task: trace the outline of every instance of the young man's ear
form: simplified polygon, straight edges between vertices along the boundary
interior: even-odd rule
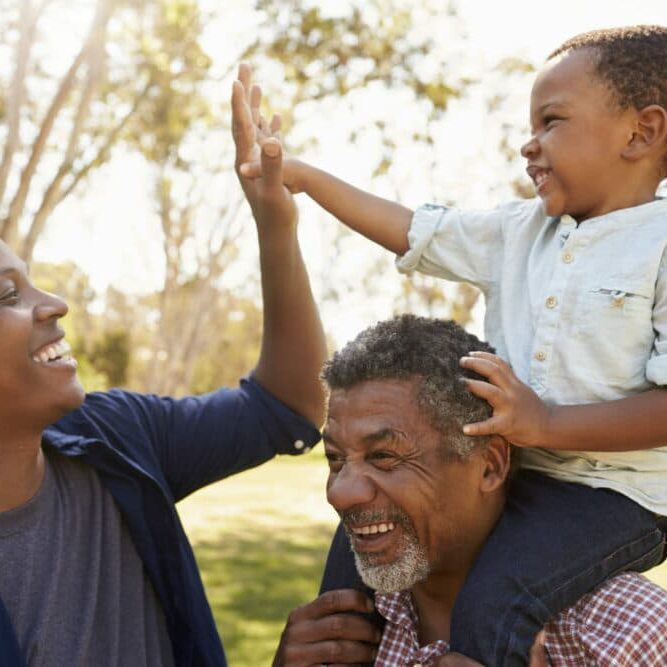
[[[667,110],[660,105],[652,104],[642,109],[637,112],[634,130],[628,138],[628,141],[623,153],[624,157],[630,160],[637,160],[654,152],[663,157],[667,146]]]
[[[505,484],[510,470],[510,447],[505,439],[497,435],[492,435],[483,453],[483,465],[480,489],[486,493],[492,492]]]

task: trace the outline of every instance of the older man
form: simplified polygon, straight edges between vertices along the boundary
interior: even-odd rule
[[[294,667],[324,663],[346,664],[372,661],[384,667],[472,664],[449,653],[450,624],[455,601],[483,543],[493,539],[493,529],[503,514],[510,463],[509,447],[501,437],[472,440],[462,434],[462,424],[488,418],[489,406],[466,390],[458,360],[472,349],[489,349],[455,324],[406,315],[368,329],[327,363],[323,375],[331,391],[324,440],[330,471],[327,487],[328,499],[341,516],[345,534],[339,533],[331,554],[327,578],[329,587],[346,583],[349,588],[325,593],[316,600],[292,613],[273,664]],[[547,653],[552,665],[667,665],[667,593],[638,575],[626,574],[611,580],[550,621],[533,653],[533,664],[545,664]],[[361,590],[350,590],[344,571],[334,571],[331,566],[343,562],[350,543],[358,572],[365,585],[375,590],[375,608],[384,622],[384,631],[361,615],[374,607]],[[531,550],[530,543],[511,545],[519,559]]]

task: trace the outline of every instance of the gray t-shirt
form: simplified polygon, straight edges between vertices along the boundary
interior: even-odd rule
[[[0,514],[0,597],[6,606],[29,667],[80,667],[94,665],[172,667],[173,654],[162,610],[119,511],[111,495],[102,485],[95,471],[81,462],[52,454],[46,456],[45,478],[37,494],[23,506]]]

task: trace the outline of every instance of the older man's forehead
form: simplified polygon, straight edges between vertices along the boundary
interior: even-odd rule
[[[350,388],[333,390],[330,397],[328,415],[324,431],[325,442],[338,443],[343,440],[363,440],[370,444],[379,440],[406,435],[417,427],[423,428],[425,425],[416,401],[416,390],[413,380],[375,380],[358,384]]]

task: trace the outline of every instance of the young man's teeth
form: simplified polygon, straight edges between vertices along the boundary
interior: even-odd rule
[[[68,343],[63,339],[54,344],[50,345],[43,349],[33,356],[33,360],[36,362],[47,363],[58,358],[68,357],[71,349]]]
[[[393,530],[395,526],[393,522],[389,522],[387,523],[375,524],[354,529],[354,533],[358,535],[367,535],[381,533],[385,533]]]

